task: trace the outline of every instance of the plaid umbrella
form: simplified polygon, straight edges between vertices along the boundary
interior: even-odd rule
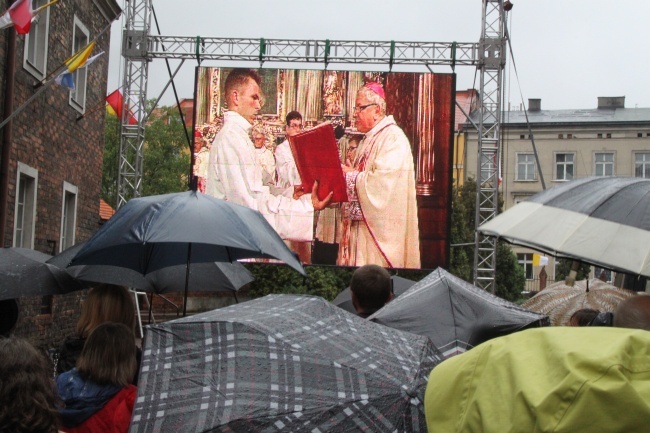
[[[587,308],[597,310],[601,312],[613,312],[620,301],[637,294],[633,291],[622,289],[597,279],[576,281],[573,286],[566,285],[563,280],[548,286],[533,297],[525,302],[522,306],[532,311],[548,315],[553,326],[559,326],[568,325],[572,314],[578,310]]]
[[[384,327],[354,316],[318,297],[289,295],[271,295],[266,297],[182,319],[149,326],[146,334],[137,396],[130,432],[227,432],[240,431],[263,432],[289,431],[296,432],[342,432],[355,431],[392,432],[426,432],[423,408],[423,397],[428,374],[443,359],[429,339]]]

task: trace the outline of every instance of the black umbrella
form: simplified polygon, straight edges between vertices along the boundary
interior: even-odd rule
[[[547,316],[529,311],[462,280],[442,269],[438,268],[399,297],[387,304],[368,319],[387,326],[429,337],[437,348],[447,357],[461,353],[487,340],[523,329],[548,325],[549,321]]]
[[[66,273],[57,267],[46,263],[51,256],[35,250],[23,248],[0,248],[0,300],[18,298],[28,296],[40,296],[64,294],[84,288]]]
[[[356,311],[352,303],[351,295],[351,291],[349,287],[347,287],[336,296],[332,303],[341,308],[352,313],[356,314]],[[393,294],[395,298],[408,290],[415,282],[415,281],[397,276],[391,276],[393,287]]]
[[[137,289],[141,291],[159,294],[185,291],[186,264],[166,267],[143,275],[134,269],[114,266],[92,265],[83,265],[67,267],[71,260],[83,247],[86,243],[80,243],[51,258],[46,262],[62,268],[75,279],[85,282],[94,282],[115,284]],[[254,280],[253,275],[239,262],[211,262],[207,263],[196,263],[191,265],[188,291],[206,292],[227,291],[235,291]],[[183,253],[180,249],[170,251],[174,254]]]
[[[376,432],[426,432],[423,406],[423,395],[429,373],[441,360],[441,355],[428,339],[378,325],[350,314],[319,297],[288,295],[271,295],[266,297],[185,318],[149,326],[143,345],[143,356],[130,432],[240,432],[286,431],[323,432],[369,431]]]
[[[277,258],[304,274],[302,266],[262,215],[257,211],[193,191],[132,199],[115,213],[103,227],[91,237],[72,260],[69,266],[90,265],[116,266],[132,269],[144,275],[160,269],[181,264],[186,264],[185,297],[189,289],[190,269],[192,263],[231,262],[246,258]]]
[[[511,243],[528,247],[556,256],[587,262],[602,267],[650,277],[650,179],[613,177],[589,177],[568,182],[537,194],[525,201],[519,203],[477,229],[487,235],[497,236]]]

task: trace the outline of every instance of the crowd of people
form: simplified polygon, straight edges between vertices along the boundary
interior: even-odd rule
[[[2,310],[13,314],[3,316],[0,343],[0,433],[124,433],[128,431],[137,392],[136,388],[140,358],[140,350],[136,345],[134,329],[135,325],[135,309],[130,293],[125,287],[106,284],[101,284],[89,291],[83,303],[75,334],[66,338],[54,358],[54,367],[46,355],[24,339],[14,337],[12,333],[18,319],[18,308],[15,300],[2,301]]]
[[[573,431],[644,431],[650,416],[650,295],[637,295],[621,301],[611,316],[611,324],[594,323],[600,312],[593,310],[579,310],[573,316],[569,326],[531,329],[487,341],[464,353],[447,359],[431,371],[425,395],[424,406],[429,431]],[[60,347],[55,367],[43,352],[39,351],[26,340],[11,336],[19,316],[16,300],[0,301],[2,312],[0,347],[0,433],[11,432],[124,433],[128,431],[136,396],[140,357],[134,334],[135,312],[131,295],[125,287],[101,284],[91,289],[83,302],[75,334],[67,337]],[[390,273],[382,266],[370,264],[358,268],[353,274],[350,283],[352,302],[358,316],[365,319],[391,301],[394,295]]]

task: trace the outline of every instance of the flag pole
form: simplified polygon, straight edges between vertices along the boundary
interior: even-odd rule
[[[49,75],[42,81],[33,87],[37,89],[35,93],[17,109],[13,111],[9,117],[3,120],[0,124],[0,130],[19,113],[21,112],[48,87],[63,70],[63,66],[67,67],[65,62],[55,69],[54,72]],[[97,34],[85,47],[70,57],[73,58],[85,49],[89,45],[94,42],[108,29],[109,29],[111,24],[109,24]]]
[[[97,111],[101,108],[105,108],[106,106],[106,101],[104,98],[104,100],[97,103],[93,108],[81,115],[77,116],[76,121],[79,121],[83,119],[87,114],[91,114]]]
[[[37,97],[55,80],[51,78],[51,80],[42,85],[32,96],[19,107],[11,113],[11,115],[0,123],[0,129],[1,129],[18,114],[21,112]]]
[[[56,77],[63,71],[63,67],[67,67],[67,62],[73,59],[80,54],[91,44],[99,39],[110,27],[112,23],[112,21],[98,33],[93,39],[88,42],[88,44],[76,52],[71,56],[67,58],[47,76],[41,81],[35,84],[33,88],[38,88],[46,85],[52,77]]]

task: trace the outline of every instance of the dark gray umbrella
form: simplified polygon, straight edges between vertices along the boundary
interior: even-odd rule
[[[0,300],[18,298],[28,296],[41,296],[63,294],[82,289],[82,286],[66,273],[57,267],[46,263],[51,256],[35,250],[23,248],[0,248]]]
[[[132,199],[115,213],[107,223],[91,237],[71,261],[69,266],[90,265],[116,266],[132,269],[144,275],[167,267],[186,264],[185,297],[189,289],[190,271],[192,263],[231,262],[246,258],[273,258],[281,260],[304,275],[304,270],[294,255],[262,215],[257,211],[193,191]]]
[[[437,348],[447,357],[461,353],[487,340],[523,329],[548,325],[549,321],[547,316],[529,311],[462,280],[441,268],[438,268],[399,297],[387,304],[367,319],[387,326],[429,337]]]
[[[348,287],[341,291],[332,302],[335,305],[356,315],[356,311],[352,303],[351,296],[351,289]],[[415,282],[415,281],[397,276],[391,276],[394,298],[400,295],[410,288]]]
[[[428,339],[381,326],[352,315],[319,297],[288,295],[271,295],[263,298],[177,320],[149,326],[145,337],[138,391],[130,432],[261,432],[265,431],[320,432],[368,431],[373,432],[426,432],[422,399],[429,373],[441,360],[441,355]]]
[[[159,294],[174,292],[180,292],[185,290],[186,264],[171,266],[154,271],[144,275],[132,269],[114,266],[92,265],[85,265],[66,267],[72,259],[83,247],[86,243],[80,243],[51,258],[46,262],[65,269],[66,272],[79,281],[117,284],[137,289],[141,291]],[[188,291],[198,292],[235,291],[254,280],[253,276],[240,262],[210,262],[208,263],[196,263],[191,265]],[[182,253],[179,250],[172,253]]]
[[[487,235],[497,236],[511,243],[528,247],[556,256],[587,262],[598,266],[643,276],[650,276],[650,179],[613,177],[589,177],[568,182],[537,194],[529,199],[514,206],[477,229]]]

